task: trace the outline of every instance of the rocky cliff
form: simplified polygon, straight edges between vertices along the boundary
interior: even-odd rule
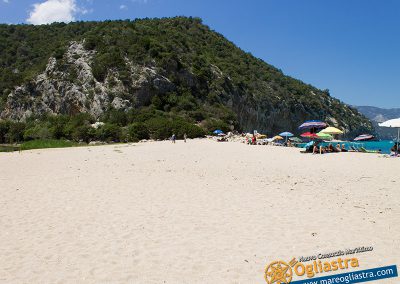
[[[128,110],[133,107],[139,107],[155,93],[164,93],[174,90],[175,86],[166,78],[159,74],[152,68],[136,65],[126,59],[126,65],[130,71],[130,90],[121,81],[119,71],[109,70],[104,82],[97,81],[93,74],[92,66],[95,51],[84,50],[83,42],[71,41],[64,57],[59,61],[51,56],[44,72],[36,76],[32,81],[17,87],[8,95],[5,108],[1,114],[1,118],[10,118],[16,120],[24,120],[32,115],[55,114],[64,114],[73,115],[83,112],[90,114],[97,119],[109,108]]]
[[[331,97],[328,90],[323,91],[285,75],[279,70],[241,50],[220,35],[212,31],[198,19],[188,18],[88,23],[57,24],[43,27],[23,26],[0,26],[0,34],[6,43],[11,42],[16,46],[17,54],[23,46],[25,51],[17,61],[8,60],[12,51],[0,49],[4,56],[0,64],[4,67],[0,74],[0,94],[3,94],[0,109],[2,119],[24,120],[32,115],[53,114],[73,115],[86,111],[98,120],[108,109],[127,110],[152,107],[164,112],[171,112],[200,124],[207,119],[215,119],[227,124],[232,129],[249,130],[256,129],[262,132],[273,133],[284,130],[294,131],[301,122],[308,119],[322,119],[332,125],[343,128],[348,132],[361,132],[372,128],[371,123],[356,110]],[[42,71],[26,62],[35,53],[38,66],[43,65]],[[55,39],[46,45],[39,44],[43,33]],[[15,42],[15,37],[22,36],[23,41]]]

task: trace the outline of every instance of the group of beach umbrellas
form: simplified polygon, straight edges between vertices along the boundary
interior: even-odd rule
[[[334,135],[338,135],[343,134],[343,131],[337,128],[329,126],[324,122],[319,120],[310,120],[305,122],[299,126],[299,130],[310,130],[307,132],[303,132],[300,136],[305,138],[326,140],[330,140],[334,139]],[[385,122],[378,124],[382,127],[397,128],[398,130],[397,139],[398,143],[400,140],[400,118],[392,119]],[[278,140],[283,140],[288,141],[288,139],[294,142],[301,142],[301,139],[294,137],[293,133],[285,131],[269,140],[273,141]],[[371,140],[375,138],[372,134],[362,134],[355,138],[354,141],[367,141]],[[223,131],[218,129],[213,132],[213,134],[221,136],[225,135]],[[265,138],[265,135],[259,134],[260,138]]]
[[[327,127],[327,123],[317,120],[312,120],[304,122],[302,125],[299,126],[299,130],[309,130],[308,132],[304,132],[301,136],[301,137],[313,139],[330,140],[331,140],[335,137],[332,135],[337,135],[344,134],[342,133],[344,132],[337,128],[333,127]]]
[[[300,135],[303,137],[314,139],[331,140],[333,139],[333,135],[343,134],[343,131],[334,127],[327,127],[326,123],[318,120],[312,120],[304,122],[301,126],[300,124],[299,128],[301,130],[307,129],[311,130]],[[397,128],[398,130],[397,137],[397,141],[400,142],[400,118],[392,119],[385,122],[378,124],[382,127]],[[362,134],[355,138],[354,141],[368,141],[376,138],[370,134]],[[324,129],[318,132],[316,131],[320,129]]]
[[[286,143],[289,139],[291,142],[300,143],[303,141],[299,138],[297,137],[294,137],[294,134],[290,132],[286,131],[279,134],[280,135],[274,136],[271,140],[271,141],[280,140],[285,140]]]
[[[327,140],[332,140],[334,135],[344,134],[340,129],[333,127],[327,127],[327,123],[317,120],[310,120],[305,122],[299,126],[299,130],[310,130],[307,132],[303,132],[300,136],[304,138],[316,139]],[[286,131],[273,137],[270,141],[282,140],[295,142],[299,143],[303,141],[299,138],[295,137],[293,133]],[[318,132],[317,130],[322,130]]]

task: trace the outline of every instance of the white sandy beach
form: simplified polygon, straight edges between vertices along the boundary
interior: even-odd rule
[[[386,159],[374,154],[346,153],[322,155],[300,154],[298,149],[267,146],[250,146],[239,143],[218,143],[207,140],[191,140],[187,143],[160,142],[61,149],[52,149],[0,154],[0,283],[264,283],[264,269],[269,262],[342,249],[373,245],[375,250],[358,255],[361,270],[400,263],[400,159]],[[398,278],[380,281],[379,283],[398,283]]]

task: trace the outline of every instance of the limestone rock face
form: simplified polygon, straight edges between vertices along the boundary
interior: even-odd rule
[[[8,95],[6,105],[0,117],[16,120],[24,120],[33,114],[37,115],[46,114],[67,114],[71,115],[82,112],[88,113],[97,118],[110,107],[127,110],[150,102],[152,96],[158,93],[163,93],[174,90],[175,86],[165,77],[157,73],[156,69],[152,67],[135,65],[127,59],[126,64],[130,67],[129,84],[124,84],[120,79],[120,74],[114,70],[109,70],[104,82],[96,81],[92,68],[95,51],[85,50],[83,42],[74,42],[70,43],[67,51],[61,60],[51,57],[44,72],[28,83],[17,87]]]

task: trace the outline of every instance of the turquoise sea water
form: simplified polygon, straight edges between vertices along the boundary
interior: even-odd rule
[[[344,142],[340,142],[340,145],[345,144],[346,149],[349,149],[351,145],[352,146],[356,148],[363,147],[368,150],[381,150],[383,154],[389,154],[390,150],[393,146],[395,142],[390,140],[385,140],[381,141],[376,141],[356,142],[347,142],[349,141]],[[327,146],[331,142],[324,142],[319,145]],[[305,147],[306,143],[301,143],[303,144],[299,144],[299,147]],[[338,142],[333,142],[331,143],[335,146]]]

